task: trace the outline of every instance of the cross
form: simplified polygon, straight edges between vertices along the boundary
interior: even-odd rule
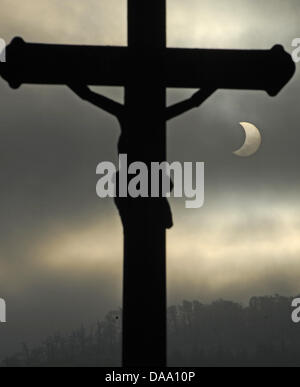
[[[275,46],[270,50],[214,50],[166,48],[166,0],[128,0],[128,47],[88,46],[33,44],[26,43],[20,38],[15,38],[7,48],[5,64],[0,64],[0,75],[7,80],[11,87],[16,88],[24,83],[39,84],[73,84],[120,86],[125,87],[125,100],[123,122],[127,129],[129,144],[127,148],[129,159],[148,163],[152,161],[166,161],[166,87],[189,88],[265,90],[271,96],[275,96],[293,76],[296,67],[290,57],[281,46]],[[122,354],[124,366],[166,366],[166,237],[165,210],[167,204],[159,199],[142,200],[138,198],[119,206],[124,230],[123,321],[123,331]]]

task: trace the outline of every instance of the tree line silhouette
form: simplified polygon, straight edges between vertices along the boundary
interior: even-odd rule
[[[193,366],[197,367],[206,366],[268,366],[272,367],[285,366],[300,366],[300,324],[293,323],[291,319],[292,308],[291,306],[292,298],[275,295],[276,296],[255,297],[251,298],[249,305],[245,307],[235,302],[219,300],[209,304],[203,304],[198,301],[185,301],[180,305],[169,307],[167,315],[168,321],[168,366]],[[27,345],[23,344],[20,352],[5,359],[2,363],[2,367],[88,367],[121,366],[121,328],[122,310],[109,312],[104,320],[89,329],[82,327],[68,335],[56,334],[46,340],[39,347],[30,349]]]

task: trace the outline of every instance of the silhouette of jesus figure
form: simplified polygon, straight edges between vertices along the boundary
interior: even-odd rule
[[[137,153],[136,157],[131,153],[135,152],[131,144],[134,140],[131,140],[132,135],[128,126],[128,121],[126,115],[127,110],[125,106],[106,97],[90,90],[88,86],[77,84],[68,85],[71,90],[82,99],[87,101],[113,115],[118,119],[121,129],[121,134],[118,143],[118,153],[121,154],[131,155],[131,159],[135,161],[140,161]],[[167,121],[176,117],[194,108],[198,107],[217,90],[214,88],[206,88],[200,90],[194,94],[189,99],[185,100],[166,108],[165,113],[165,120]],[[173,226],[172,214],[168,200],[164,196],[151,201],[151,213],[159,213],[158,219],[163,219],[163,226],[168,229]],[[127,225],[130,219],[130,209],[133,204],[133,199],[135,204],[139,203],[136,199],[130,198],[120,198],[117,193],[115,200],[115,203],[117,207],[124,227]],[[171,180],[171,191],[173,188],[173,184]]]

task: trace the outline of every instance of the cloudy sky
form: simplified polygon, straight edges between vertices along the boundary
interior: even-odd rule
[[[113,117],[80,100],[65,87],[22,86],[16,92],[0,79],[0,166],[1,180],[0,203],[0,297],[5,298],[8,306],[8,323],[0,326],[0,356],[13,352],[21,341],[33,343],[56,331],[67,331],[83,323],[90,324],[121,304],[122,254],[122,228],[112,201],[98,199],[95,192],[96,180],[95,167],[102,160],[117,161],[116,145],[119,133],[118,124]],[[277,293],[295,295],[300,292],[300,207],[299,148],[300,144],[299,113],[300,78],[299,71],[277,98],[271,98],[264,92],[234,91],[219,91],[201,107],[169,123],[168,130],[168,160],[206,162],[206,205],[200,210],[185,210],[184,200],[171,200],[176,225],[168,234],[168,299],[170,304],[186,299],[198,299],[205,302],[224,297],[246,303],[251,296]],[[300,5],[299,0],[184,0],[168,0],[168,45],[173,47],[234,48],[270,48],[277,43],[283,44],[288,52],[292,52],[291,41],[300,35],[299,23]],[[0,37],[8,42],[15,36],[21,36],[27,41],[80,44],[126,45],[126,0],[1,0]],[[244,135],[239,125],[241,121],[253,122],[260,130],[263,142],[260,151],[253,157],[242,159],[231,154],[243,143]],[[172,103],[191,96],[192,90],[168,90],[168,102]],[[117,88],[94,88],[100,92],[121,102],[124,90]]]

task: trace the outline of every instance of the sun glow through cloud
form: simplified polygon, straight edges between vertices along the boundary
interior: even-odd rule
[[[288,290],[298,292],[298,282],[296,272],[300,270],[300,207],[294,213],[283,205],[272,209],[269,214],[253,208],[241,213],[230,210],[201,215],[201,219],[186,212],[187,221],[194,231],[186,227],[184,222],[176,224],[173,230],[168,233],[168,270],[170,299],[174,298],[173,294],[179,294],[182,287],[182,293],[196,299],[201,288],[201,297],[208,299],[218,298],[218,295],[230,295],[234,288],[245,288],[240,297],[236,295],[239,300],[246,301],[256,289],[258,281],[273,275],[289,279]],[[102,221],[64,230],[51,231],[48,236],[40,239],[40,244],[34,247],[30,253],[32,257],[31,266],[33,271],[38,271],[44,275],[49,272],[75,276],[85,273],[85,277],[98,271],[112,275],[116,272],[121,277],[122,263],[122,237],[121,228],[116,218],[108,225]],[[267,281],[265,285],[265,291],[276,292],[277,282],[271,283]],[[11,278],[8,272],[6,278]],[[19,283],[23,282],[20,276]]]

